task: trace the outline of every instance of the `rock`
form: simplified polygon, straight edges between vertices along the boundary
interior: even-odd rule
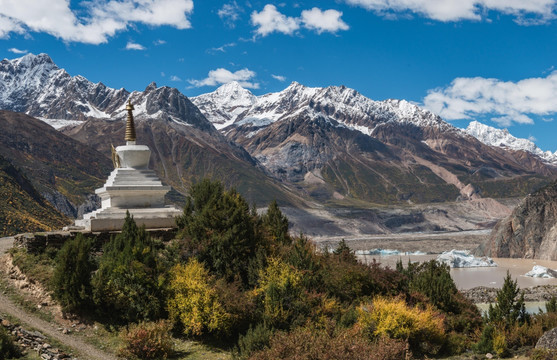
[[[1,325],[5,327],[10,327],[11,325],[11,324],[8,320],[4,319],[3,321],[2,319]]]
[[[490,353],[488,353],[485,355],[487,359],[492,359],[493,357],[494,356]]]
[[[557,214],[557,181],[547,186],[526,197],[509,216],[499,222],[494,228],[489,239],[475,250],[475,254],[495,257],[524,258],[551,260],[557,260]]]
[[[557,328],[553,328],[552,330],[546,331],[538,341],[535,347],[535,348],[544,349],[557,349]]]

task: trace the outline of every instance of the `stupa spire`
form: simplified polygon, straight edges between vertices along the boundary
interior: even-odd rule
[[[126,142],[131,142],[135,143],[136,139],[136,135],[134,123],[133,114],[134,107],[130,99],[126,105],[126,109],[128,113],[127,115],[127,119],[125,137]]]

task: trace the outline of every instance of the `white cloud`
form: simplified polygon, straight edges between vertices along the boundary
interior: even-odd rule
[[[252,81],[256,75],[256,73],[246,68],[233,72],[223,68],[218,68],[218,69],[209,71],[207,78],[200,80],[187,80],[194,87],[215,86],[228,83],[233,81],[237,81],[242,87],[248,88],[259,89],[259,83]]]
[[[218,15],[227,25],[231,27],[235,27],[235,23],[239,18],[242,10],[234,0],[233,2],[223,5],[221,9],[218,10]]]
[[[343,13],[339,11],[331,9],[324,11],[316,7],[315,7],[310,10],[304,10],[301,14],[301,20],[306,28],[317,31],[317,33],[328,32],[334,33],[340,30],[348,30],[349,26],[341,19]]]
[[[179,82],[183,81],[182,80],[181,78],[175,75],[173,75],[170,77],[170,81]]]
[[[286,81],[286,77],[280,75],[276,75],[272,74],[271,76],[275,79],[281,82],[282,82]]]
[[[159,39],[155,41],[152,43],[156,46],[158,46],[166,44],[166,41],[161,39]]]
[[[316,7],[302,12],[300,17],[289,17],[279,12],[275,6],[271,4],[267,4],[261,12],[254,11],[251,16],[252,25],[257,27],[255,31],[257,35],[265,36],[274,32],[280,32],[286,34],[291,35],[301,27],[315,31],[319,34],[326,32],[335,33],[340,30],[348,30],[349,26],[341,19],[343,13],[339,11],[331,9],[324,11]]]
[[[143,45],[129,41],[126,45],[125,49],[128,50],[145,50],[145,48]]]
[[[84,9],[78,12],[70,8],[70,0],[51,0],[47,1],[25,0],[0,0],[0,37],[7,37],[12,32],[20,33],[33,32],[44,32],[68,42],[78,42],[94,44],[104,43],[117,32],[125,30],[133,23],[140,23],[155,26],[168,25],[180,29],[190,28],[191,25],[187,17],[193,10],[193,0],[98,0],[82,3]]]
[[[165,72],[162,72],[160,73],[162,77],[165,77],[166,76]]]
[[[261,12],[254,11],[251,15],[251,21],[253,25],[257,27],[256,33],[260,35],[265,36],[273,32],[280,32],[286,34],[291,34],[300,28],[300,23],[299,19],[293,17],[289,17],[277,11],[277,8],[271,4],[267,4]]]
[[[442,21],[480,20],[483,14],[490,10],[516,16],[519,24],[534,24],[546,21],[555,18],[554,10],[555,6],[555,0],[344,0],[350,4],[360,6],[372,11],[385,15],[396,13],[412,12],[431,19]]]
[[[557,113],[557,70],[542,78],[529,78],[517,82],[503,81],[497,79],[476,77],[472,78],[455,78],[447,88],[430,90],[424,100],[425,106],[447,120],[468,119],[478,116],[491,116],[492,120],[504,126],[509,126],[513,123],[534,123],[532,116],[545,116]]]
[[[212,53],[223,52],[223,53],[227,51],[225,50],[230,47],[235,47],[236,45],[236,43],[232,42],[233,43],[229,43],[222,45],[222,46],[209,49],[208,52]]]
[[[22,50],[15,48],[11,48],[7,50],[15,54],[24,54],[28,53],[28,50]]]

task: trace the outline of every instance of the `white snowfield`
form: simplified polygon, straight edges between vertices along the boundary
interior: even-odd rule
[[[535,145],[535,143],[527,139],[517,138],[510,134],[507,129],[497,129],[473,120],[464,131],[486,145],[505,148],[513,150],[522,150],[538,156],[545,162],[555,164],[557,163],[557,152],[553,153],[550,151],[544,151]]]
[[[496,267],[497,265],[491,258],[485,257],[476,257],[471,254],[469,250],[454,250],[444,252],[437,257],[437,261],[448,265],[452,268],[461,268],[484,267]]]
[[[532,270],[526,273],[525,276],[537,278],[553,278],[557,277],[557,271],[548,268],[540,265],[535,265]]]

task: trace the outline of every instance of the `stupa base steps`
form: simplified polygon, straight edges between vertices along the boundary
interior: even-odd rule
[[[181,216],[182,211],[172,206],[157,208],[136,208],[129,209],[112,207],[107,209],[100,209],[91,213],[85,214],[84,219],[76,220],[75,225],[94,232],[101,231],[118,231],[122,229],[127,211],[132,215],[134,220],[138,226],[145,226],[146,229],[172,228],[176,227],[176,217]]]

